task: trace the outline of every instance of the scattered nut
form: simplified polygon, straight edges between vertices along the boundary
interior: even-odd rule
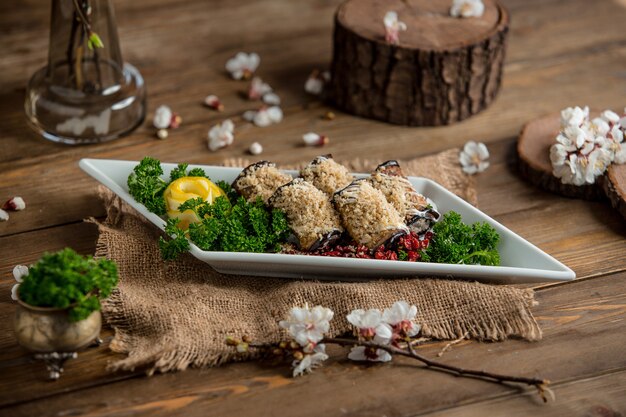
[[[169,133],[167,129],[158,129],[156,133],[158,139],[159,139],[163,140],[168,138]]]
[[[322,117],[322,119],[327,120],[334,120],[336,117],[335,113],[331,111],[327,111]]]
[[[263,152],[263,148],[261,144],[257,142],[255,142],[251,144],[249,148],[249,153],[253,155],[258,155],[262,153]]]

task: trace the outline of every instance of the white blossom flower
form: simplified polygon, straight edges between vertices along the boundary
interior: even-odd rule
[[[319,95],[323,92],[324,84],[322,80],[316,77],[309,76],[306,81],[304,87],[305,91],[310,94],[315,95]]]
[[[414,322],[417,312],[417,308],[414,304],[410,306],[406,301],[398,301],[393,304],[391,308],[385,309],[382,316],[383,321],[392,326],[395,332],[402,332],[408,336],[412,337],[418,334],[420,330],[420,326]]]
[[[304,347],[311,343],[315,344],[321,341],[324,337],[324,333],[328,332],[330,324],[334,314],[332,310],[321,306],[317,306],[311,309],[306,304],[304,308],[293,307],[290,312],[289,319],[279,322],[280,327],[285,328],[296,341],[300,345]]]
[[[281,101],[280,97],[275,93],[274,92],[270,92],[263,95],[262,100],[265,104],[276,106],[280,105]]]
[[[377,343],[382,344],[387,344],[390,342],[392,335],[392,330],[389,324],[385,323],[381,312],[377,309],[371,309],[367,310],[357,309],[347,315],[347,320],[353,325],[358,328],[359,335],[367,340],[373,340]]]
[[[238,80],[250,78],[258,68],[260,61],[259,55],[255,53],[248,54],[243,52],[239,52],[232,58],[227,61],[226,65],[226,69],[230,74],[232,78]]]
[[[308,373],[312,372],[313,369],[321,365],[322,362],[328,359],[328,356],[325,351],[325,344],[317,344],[313,349],[312,353],[306,353],[302,359],[293,361],[292,366],[294,367],[293,372],[293,377],[295,377]]]
[[[9,220],[9,216],[8,212],[2,209],[0,209],[0,221],[7,221]]]
[[[263,107],[256,112],[252,120],[255,125],[261,127],[265,127],[277,123],[281,122],[283,118],[283,113],[280,107],[276,106],[272,106],[270,107]]]
[[[576,126],[577,120],[570,124],[560,131],[556,138],[556,143],[550,147],[550,158],[553,169],[553,175],[560,179],[563,184],[571,184],[576,185],[593,184],[598,176],[602,175],[610,164],[614,156],[610,147],[610,141],[599,133],[605,131],[604,121],[596,119],[592,122],[584,121],[581,126]]]
[[[405,23],[398,20],[398,14],[394,11],[388,11],[384,17],[383,21],[385,29],[385,39],[387,43],[395,45],[399,43],[399,31],[406,31],[407,27]]]
[[[19,300],[18,299],[18,292],[20,284],[18,283],[14,285],[13,284],[11,291],[11,299],[15,301]]]
[[[156,110],[153,119],[153,124],[155,128],[160,129],[165,129],[169,128],[172,120],[173,114],[170,108],[165,105],[160,105]]]
[[[568,126],[575,126],[580,127],[585,123],[589,121],[589,108],[586,106],[583,108],[577,106],[575,107],[569,107],[561,111],[561,127],[564,128]]]
[[[461,165],[464,172],[471,175],[485,171],[489,166],[488,157],[489,159],[489,153],[485,144],[472,141],[468,141],[464,146],[463,150],[460,152],[459,159]]]
[[[330,79],[330,71],[325,71],[321,72],[315,68],[310,74],[306,81],[304,85],[304,90],[308,93],[314,95],[321,95],[326,84]]]
[[[607,147],[612,153],[612,162],[619,164],[626,163],[626,143],[624,143],[624,138],[626,127],[621,121],[626,121],[626,118],[621,118],[614,112],[610,110],[605,110],[601,115],[599,119],[605,123],[600,123],[596,118],[593,122],[596,127],[600,126],[607,132],[603,133],[607,140]]]
[[[255,116],[257,112],[258,111],[252,110],[248,110],[243,113],[242,116],[243,119],[249,122],[253,122]]]
[[[587,163],[584,170],[586,183],[593,184],[596,178],[604,174],[606,170],[611,163],[614,155],[606,146],[600,145],[590,151],[587,158]]]
[[[258,155],[262,153],[263,152],[263,148],[261,144],[259,142],[255,142],[250,145],[249,150],[250,154],[254,155]]]
[[[252,80],[248,92],[248,98],[251,100],[257,100],[261,99],[264,95],[269,93],[273,91],[272,87],[267,83],[266,83],[259,77],[255,76]]]
[[[14,278],[18,283],[22,282],[24,277],[28,275],[29,271],[28,267],[24,265],[16,265],[13,269],[12,273],[13,273]]]
[[[221,148],[228,146],[232,144],[234,140],[234,123],[229,119],[225,119],[221,124],[219,123],[211,128],[208,133],[208,146],[211,151],[216,151]]]
[[[11,296],[12,300],[17,301],[18,299],[18,293],[19,285],[23,282],[23,278],[28,275],[29,271],[28,267],[24,265],[16,265],[12,270],[13,276],[17,283],[12,286],[11,292]]]
[[[313,132],[309,132],[304,134],[302,138],[306,146],[322,146],[328,143],[330,139],[326,136]]]
[[[464,18],[473,17],[481,17],[484,12],[484,5],[481,0],[453,0],[452,6],[450,10],[450,15],[453,17],[460,17]]]
[[[601,113],[601,118],[607,121],[608,122],[615,124],[619,122],[620,122],[620,118],[618,114],[610,110],[605,110],[605,111]]]
[[[381,349],[369,347],[361,346],[353,346],[348,356],[349,359],[355,361],[387,362],[392,360],[392,356],[386,351]]]

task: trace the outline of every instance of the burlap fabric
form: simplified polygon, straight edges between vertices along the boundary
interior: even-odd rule
[[[110,346],[112,350],[128,354],[126,358],[111,364],[111,368],[128,370],[140,367],[148,372],[182,370],[190,366],[211,366],[237,359],[234,350],[225,344],[226,336],[248,336],[258,343],[276,343],[284,336],[277,324],[293,306],[322,305],[330,308],[336,313],[329,333],[334,336],[352,331],[345,317],[354,308],[386,308],[399,299],[419,306],[417,320],[422,326],[423,336],[441,339],[458,338],[467,332],[471,338],[497,341],[513,336],[531,340],[541,339],[541,332],[530,311],[533,300],[533,291],[507,287],[438,279],[411,279],[383,280],[365,283],[320,282],[245,276],[221,275],[188,254],[169,264],[161,260],[157,242],[160,231],[105,188],[101,192],[108,214],[107,220],[98,224],[100,232],[96,255],[116,260],[119,268],[120,286],[103,305],[104,318],[115,331],[115,336]],[[444,179],[451,174],[441,162],[450,155],[442,154],[426,160],[408,162],[403,165],[408,174],[423,173],[412,168],[429,164],[428,175],[466,198],[475,195],[460,172],[454,181]],[[365,172],[368,166],[361,161],[350,165],[360,164]],[[463,189],[453,187],[454,183],[466,185]]]

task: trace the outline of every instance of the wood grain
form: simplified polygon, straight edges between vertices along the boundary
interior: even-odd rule
[[[536,399],[515,388],[460,378],[423,369],[408,360],[395,359],[393,364],[362,366],[342,358],[346,350],[332,349],[330,362],[307,378],[290,379],[288,368],[254,363],[246,363],[206,370],[189,370],[182,373],[145,378],[136,378],[99,385],[113,376],[102,376],[96,387],[82,389],[69,406],[62,394],[33,401],[34,395],[45,395],[47,391],[58,392],[55,384],[46,390],[45,385],[23,375],[16,368],[6,368],[4,380],[12,380],[11,403],[27,397],[29,401],[11,408],[12,415],[55,415],[63,410],[97,416],[121,414],[153,416],[158,415],[202,416],[209,409],[216,415],[247,414],[276,415],[278,403],[282,413],[297,406],[299,416],[325,415],[372,416],[386,413],[401,416],[438,410],[467,402],[488,401],[498,398],[527,398],[527,407],[537,407]],[[560,392],[560,383],[626,369],[626,357],[621,354],[626,337],[621,331],[626,313],[626,274],[568,283],[568,292],[557,286],[538,291],[536,315],[544,331],[544,339],[538,344],[515,340],[495,344],[465,342],[454,347],[441,358],[456,365],[545,377],[554,382],[557,397],[567,400],[569,394]],[[65,384],[85,385],[87,376],[73,373],[69,363]],[[421,353],[434,357],[445,343],[437,343],[420,349]],[[90,365],[91,373],[102,367],[107,355],[101,355]],[[39,394],[32,393],[32,386],[40,388]]]
[[[527,417],[533,411],[547,417],[593,416],[601,417],[606,416],[621,417],[626,409],[626,371],[618,371],[594,377],[554,384],[553,389],[558,392],[555,403],[543,404],[532,398],[533,392],[513,397],[505,397],[467,405],[450,410],[445,410],[430,414],[431,417],[467,417],[497,415],[505,415],[509,417]]]

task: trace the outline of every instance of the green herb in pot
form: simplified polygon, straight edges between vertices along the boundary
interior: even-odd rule
[[[100,309],[100,300],[108,297],[118,282],[117,266],[114,262],[106,259],[98,260],[80,255],[70,248],[54,253],[45,253],[40,260],[30,268],[19,287],[19,297],[21,301],[29,305],[39,307],[68,308],[70,321],[79,321],[88,317],[92,312]]]

